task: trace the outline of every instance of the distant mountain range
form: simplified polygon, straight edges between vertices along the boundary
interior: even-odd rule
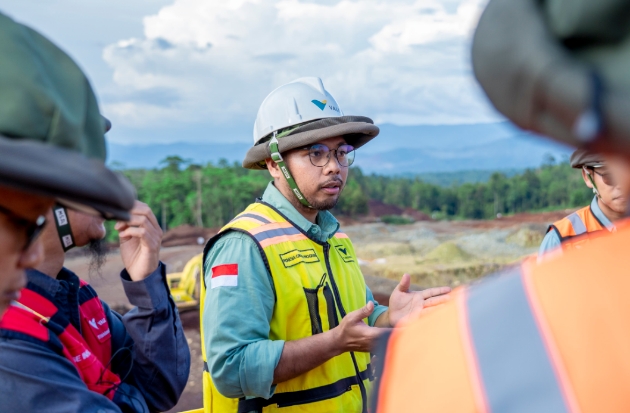
[[[381,125],[381,135],[357,151],[356,164],[366,172],[392,175],[421,174],[470,170],[515,170],[539,166],[547,154],[559,159],[570,155],[572,148],[523,132],[506,122],[489,124],[396,126],[388,124]],[[231,162],[240,162],[251,144],[247,142],[222,143],[193,143],[183,142],[170,144],[132,145],[109,144],[108,163],[125,168],[156,168],[166,156],[176,155],[200,164],[210,162],[217,163],[221,158]]]

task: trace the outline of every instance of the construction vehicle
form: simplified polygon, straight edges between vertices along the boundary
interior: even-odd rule
[[[188,261],[182,272],[171,273],[167,274],[167,281],[174,301],[177,307],[181,311],[199,308],[200,290],[200,280],[203,269],[203,254],[198,254]]]

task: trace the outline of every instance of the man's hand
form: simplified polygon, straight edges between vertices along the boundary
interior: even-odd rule
[[[161,245],[162,231],[151,209],[145,204],[139,201],[136,201],[132,210],[130,220],[127,222],[118,221],[114,228],[119,231],[120,247],[120,251],[123,262],[132,281],[140,281],[149,276],[152,272],[156,270],[159,264],[159,253]]]
[[[282,354],[274,372],[273,384],[277,384],[289,380],[307,372],[319,366],[334,357],[346,352],[353,351],[366,352],[370,351],[376,339],[386,331],[381,328],[370,327],[362,321],[374,311],[374,304],[370,301],[367,305],[346,315],[337,327],[323,333],[292,341],[285,342]]]
[[[420,312],[424,308],[437,305],[445,302],[450,298],[448,294],[452,289],[449,287],[441,287],[431,288],[421,291],[408,291],[411,283],[409,274],[404,274],[400,282],[390,296],[389,308],[387,311],[388,320],[390,326],[395,326],[400,320],[409,315]]]
[[[364,307],[349,313],[343,318],[338,326],[331,330],[335,335],[335,341],[339,346],[339,354],[352,351],[367,352],[371,350],[376,339],[386,331],[382,329],[369,326],[362,320],[372,314],[374,307],[374,303],[370,300]]]

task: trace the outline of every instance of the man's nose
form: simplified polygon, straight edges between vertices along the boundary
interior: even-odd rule
[[[38,239],[24,251],[22,253],[18,263],[18,268],[34,268],[42,262],[44,258],[44,251],[43,244],[40,239]]]
[[[325,175],[332,174],[339,174],[340,172],[341,166],[334,151],[331,151],[330,156],[330,158],[328,162],[324,167],[324,171],[323,171]]]

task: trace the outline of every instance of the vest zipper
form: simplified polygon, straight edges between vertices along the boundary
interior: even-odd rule
[[[330,244],[326,243],[324,246],[324,254],[325,262],[334,295],[336,299],[342,319],[346,316],[346,313],[341,300],[340,294],[331,269],[329,258]],[[367,413],[367,392],[364,384],[360,374],[360,370],[357,363],[354,352],[350,352],[353,363],[358,381],[362,399],[362,413]]]

